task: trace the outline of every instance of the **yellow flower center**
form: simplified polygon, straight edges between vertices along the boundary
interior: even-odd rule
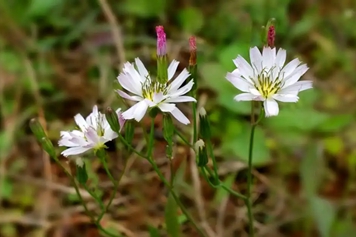
[[[149,101],[153,101],[153,98],[154,94],[161,93],[164,95],[166,95],[168,90],[168,83],[165,83],[163,84],[157,81],[151,81],[150,77],[149,79],[148,77],[142,85],[142,96],[145,98],[151,100]]]
[[[279,74],[274,80],[271,72],[267,72],[263,71],[262,72],[258,77],[258,81],[259,82],[255,83],[255,87],[260,93],[263,97],[267,99],[271,97],[277,93],[283,86],[283,82],[282,78],[279,77]]]

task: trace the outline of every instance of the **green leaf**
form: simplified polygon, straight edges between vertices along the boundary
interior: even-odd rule
[[[199,9],[193,7],[189,7],[180,11],[178,15],[178,18],[182,27],[185,31],[189,33],[194,34],[200,30],[203,27],[204,23],[204,17],[202,13]]]
[[[312,214],[316,222],[317,226],[318,229],[322,237],[330,237],[331,230],[336,217],[336,210],[334,206],[327,200],[319,197],[314,197],[310,199],[310,202]]]
[[[351,114],[344,114],[342,115],[337,115],[329,118],[320,124],[319,125],[317,129],[322,132],[337,132],[339,131],[348,125],[354,120],[354,116]]]
[[[31,17],[38,17],[47,15],[51,11],[59,5],[63,3],[63,1],[59,0],[45,0],[47,1],[39,0],[32,0],[29,6],[27,11],[27,15]]]
[[[237,102],[232,99],[241,92],[237,89],[228,81],[225,78],[227,72],[220,64],[216,63],[207,63],[203,64],[199,67],[202,75],[208,86],[212,89],[217,93],[217,103],[233,112],[240,114],[249,114],[251,110],[250,102]]]
[[[221,150],[226,154],[233,154],[237,156],[241,160],[247,162],[248,160],[249,141],[250,135],[250,124],[245,122],[229,121],[227,127],[228,129],[222,137],[222,145]],[[255,130],[253,152],[252,165],[262,165],[268,163],[270,160],[269,150],[266,144],[266,138],[264,132],[261,128],[257,126]]]
[[[228,193],[225,189],[222,188],[221,188],[217,189],[214,199],[214,202],[217,204],[221,203],[222,199],[229,195],[229,191]],[[235,179],[235,175],[228,175],[223,182],[226,187],[231,187]]]
[[[149,227],[149,231],[150,237],[160,237],[160,235],[159,231],[156,227],[150,226]]]
[[[233,71],[236,67],[233,62],[233,58],[234,59],[239,55],[243,56],[247,61],[249,52],[248,50],[250,46],[249,44],[243,42],[239,42],[239,44],[233,44],[226,46],[220,50],[218,51],[218,55],[219,61],[224,68],[229,71]]]
[[[7,199],[11,198],[13,189],[13,185],[12,184],[9,180],[5,178],[6,179],[3,179],[1,184],[0,187],[0,197],[5,198],[3,199]]]
[[[303,189],[308,199],[314,197],[317,192],[319,185],[321,181],[321,173],[323,165],[322,160],[318,155],[317,151],[317,147],[315,144],[311,144],[313,145],[310,145],[305,156],[303,157],[301,161],[300,172],[301,180]],[[318,167],[317,169],[315,168]]]
[[[294,108],[288,107],[290,108],[282,108],[277,116],[266,119],[265,122],[267,125],[274,129],[281,130],[293,129],[297,129],[303,131],[310,131],[316,129],[319,125],[319,124],[324,122],[329,119],[330,115],[313,110],[315,109],[305,108]]]
[[[334,137],[329,137],[324,139],[325,148],[330,154],[335,155],[339,154],[344,148],[344,144],[343,139],[337,136],[332,136]]]
[[[180,235],[180,226],[178,218],[177,207],[177,205],[172,195],[170,194],[169,194],[165,210],[165,216],[166,228],[169,235],[169,236],[174,237],[179,237]]]
[[[166,7],[166,0],[153,0],[149,1],[145,0],[136,0],[134,1],[130,0],[126,0],[123,6],[125,12],[142,17],[148,17],[157,16],[164,12],[164,10]]]
[[[84,162],[83,166],[80,166],[76,165],[76,175],[77,179],[80,184],[84,184],[86,183],[88,179],[88,175],[86,170],[86,166]]]

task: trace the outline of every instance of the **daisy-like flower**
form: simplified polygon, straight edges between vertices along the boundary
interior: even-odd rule
[[[263,101],[266,117],[278,115],[279,109],[277,101],[286,102],[297,102],[299,98],[298,96],[298,92],[312,88],[312,81],[298,81],[300,78],[308,69],[307,64],[302,64],[297,58],[285,65],[286,57],[286,50],[280,48],[276,54],[276,48],[264,47],[262,54],[257,47],[255,47],[250,49],[250,57],[251,65],[240,55],[235,59],[233,61],[237,68],[233,72],[226,75],[226,79],[230,81],[236,88],[244,92],[234,97],[235,101],[249,101],[253,100],[258,101]]]
[[[64,150],[61,154],[66,157],[72,155],[76,155],[81,154],[91,149],[97,150],[105,147],[105,143],[114,139],[119,135],[111,129],[109,124],[106,119],[105,115],[99,112],[97,106],[95,105],[92,112],[85,120],[81,114],[75,115],[74,119],[80,130],[66,131],[60,131],[61,138],[58,142],[59,146],[65,146],[70,148]],[[121,128],[123,127],[124,121],[122,117],[119,120]],[[120,118],[121,113],[119,108],[116,112]]]
[[[122,114],[125,120],[134,119],[139,122],[144,116],[148,108],[158,107],[163,113],[170,113],[180,122],[184,124],[189,124],[188,118],[177,108],[175,103],[182,102],[197,102],[192,96],[184,96],[191,90],[194,83],[192,80],[182,87],[181,86],[189,76],[189,72],[185,69],[174,79],[173,78],[178,66],[179,62],[175,60],[172,61],[167,70],[168,74],[168,80],[163,83],[156,80],[152,80],[147,70],[139,58],[135,58],[135,65],[128,62],[124,64],[123,72],[117,77],[118,81],[122,87],[134,95],[130,95],[121,90],[117,90],[118,94],[122,97],[126,99],[138,102]],[[135,67],[136,64],[137,70]]]

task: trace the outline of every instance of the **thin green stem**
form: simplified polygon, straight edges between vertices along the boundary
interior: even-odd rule
[[[196,223],[196,221],[191,217],[189,213],[182,203],[181,202],[178,196],[170,185],[169,183],[161,172],[157,165],[153,160],[154,159],[150,158],[148,160],[159,177],[165,185],[169,190],[170,194],[171,193],[177,204],[180,208],[189,221],[191,222],[194,227],[199,233],[201,236],[206,237],[205,233],[202,231]]]
[[[213,151],[213,147],[210,139],[208,139],[207,142],[207,147],[209,151],[209,153],[212,159],[213,165],[213,167],[214,173],[217,179],[219,178],[218,170],[217,165],[216,159]]]
[[[189,142],[188,141],[180,131],[178,131],[175,127],[175,134],[187,145],[191,148],[194,149],[194,146]]]
[[[254,221],[252,211],[251,191],[252,187],[252,159],[253,151],[254,135],[255,129],[257,125],[255,122],[251,127],[250,139],[249,144],[249,150],[248,163],[247,182],[247,198],[245,201],[247,208],[248,212],[249,228],[249,237],[253,237],[254,235],[254,227],[253,223]]]
[[[197,133],[198,135],[197,126],[197,105],[196,103],[192,103],[193,117],[193,143],[194,145],[197,140]]]
[[[150,135],[149,133],[148,147],[147,156],[148,158],[152,157],[152,154],[154,142],[154,118],[151,119]]]
[[[248,212],[249,228],[249,237],[254,237],[254,222],[252,210],[252,199],[251,201],[252,193],[251,195],[252,189],[252,161],[253,153],[254,135],[256,127],[258,124],[262,119],[264,115],[264,112],[262,107],[260,110],[259,116],[256,122],[255,123],[254,114],[253,106],[254,108],[254,104],[252,101],[251,122],[251,128],[249,144],[248,164],[247,181],[247,191],[245,203],[247,207]]]
[[[113,237],[119,237],[119,236],[111,234],[111,233],[107,231],[102,227],[98,221],[96,221],[94,216],[92,215],[83,199],[78,187],[73,177],[60,162],[57,158],[58,157],[52,157],[55,161],[63,170],[70,180],[75,189],[77,195],[79,199],[79,200],[83,206],[86,214],[97,227],[100,230],[108,236]]]
[[[157,165],[152,157],[152,152],[154,140],[154,120],[152,117],[151,123],[151,127],[149,139],[149,145],[147,157],[148,162],[150,163],[154,170],[172,195],[175,200],[175,201],[189,221],[191,222],[194,227],[199,233],[201,236],[206,237],[205,233],[202,231],[196,223],[194,219],[192,218],[187,210],[181,202],[178,196],[173,189],[173,188],[164,176]]]
[[[131,150],[136,154],[141,157],[144,158],[146,158],[147,160],[148,157],[142,153],[138,152],[132,145],[128,143],[124,137],[120,134],[118,134],[121,141]]]

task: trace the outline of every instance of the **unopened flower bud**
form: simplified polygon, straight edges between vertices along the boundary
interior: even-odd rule
[[[199,139],[195,144],[195,150],[198,155],[197,157],[198,157],[197,165],[200,167],[203,167],[207,165],[208,163],[208,159],[207,150],[204,141],[201,139]]]
[[[49,155],[51,157],[56,159],[57,157],[56,158],[56,153],[54,147],[52,143],[49,139],[50,138],[44,137],[43,137],[40,139],[40,143],[42,147]]]
[[[196,38],[193,36],[192,35],[189,39],[190,56],[189,61],[189,66],[193,66],[196,65],[196,53],[197,49],[196,42]]]
[[[118,109],[118,110],[114,112],[110,107],[108,107],[105,112],[105,115],[108,122],[112,130],[118,133],[120,132],[125,122],[125,121],[121,115],[120,110],[122,109]]]
[[[133,139],[135,130],[134,123],[132,120],[128,120],[125,124],[125,140],[130,144],[131,144]]]
[[[39,119],[34,118],[32,120],[31,118],[29,125],[32,132],[35,136],[38,141],[42,141],[40,140],[44,137],[48,137],[47,136],[41,124],[38,120]]]
[[[210,124],[206,111],[202,106],[199,111],[200,125],[200,134],[202,138],[207,140],[211,139],[211,135]]]
[[[196,38],[193,36],[192,35],[189,39],[190,56],[189,61],[189,65],[188,69],[192,78],[194,83],[191,92],[194,98],[195,96],[196,98],[196,92],[198,87],[197,72],[197,62],[196,64],[197,51]]]
[[[162,84],[167,82],[168,80],[167,62],[166,35],[163,26],[156,26],[157,40],[157,78],[158,82],[162,83]]]
[[[168,142],[172,141],[172,140],[174,133],[174,127],[172,119],[170,115],[168,114],[164,114],[163,119],[163,134],[166,141]]]
[[[157,56],[165,56],[167,54],[166,43],[166,35],[164,31],[164,27],[162,26],[156,26],[157,42]]]
[[[86,170],[86,166],[84,162],[81,158],[77,158],[76,161],[76,177],[78,181],[80,184],[84,184],[86,183],[88,179],[88,175]]]

